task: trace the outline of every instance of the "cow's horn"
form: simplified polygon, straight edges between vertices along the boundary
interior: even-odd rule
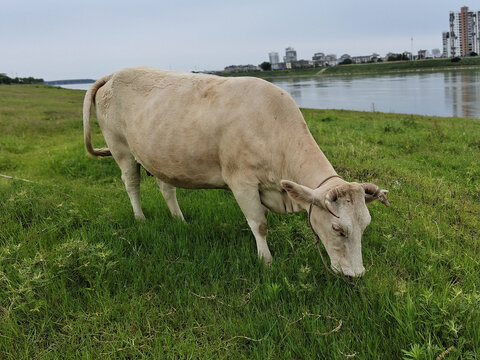
[[[381,202],[388,207],[390,204],[387,199],[385,195],[389,192],[386,190],[381,189],[376,185],[372,183],[363,183],[362,186],[365,192],[365,198],[367,203],[377,199]]]
[[[332,206],[332,202],[336,201],[338,197],[338,193],[336,188],[334,189],[332,189],[326,194],[324,204],[325,204],[325,208],[334,216],[338,218],[340,217],[335,213]]]

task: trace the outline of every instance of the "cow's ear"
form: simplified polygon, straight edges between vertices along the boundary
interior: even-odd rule
[[[311,204],[314,200],[313,190],[309,188],[302,185],[297,184],[294,182],[286,180],[282,180],[281,183],[282,188],[287,192],[291,199],[299,203],[306,203]]]
[[[388,190],[382,189],[377,186],[377,185],[370,183],[363,183],[362,186],[364,188],[365,194],[365,200],[367,204],[375,200],[378,200],[388,207],[390,204],[386,196],[388,192]]]

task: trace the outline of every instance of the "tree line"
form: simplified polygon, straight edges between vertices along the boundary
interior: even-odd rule
[[[0,74],[0,84],[40,84],[44,82],[44,80],[40,78],[27,77],[23,77],[23,78],[19,77],[11,78],[5,74],[1,73]]]

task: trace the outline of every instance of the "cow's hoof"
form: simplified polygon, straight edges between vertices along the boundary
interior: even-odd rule
[[[271,255],[269,256],[261,256],[261,257],[263,261],[266,266],[271,266],[272,262],[272,257]]]
[[[139,221],[143,221],[147,219],[146,218],[143,214],[139,215],[135,215],[135,220]]]
[[[179,213],[181,214],[173,214],[173,217],[183,222],[187,222],[186,221],[183,215],[183,214]]]

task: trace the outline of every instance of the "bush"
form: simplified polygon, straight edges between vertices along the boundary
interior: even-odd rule
[[[4,74],[0,74],[0,84],[10,84],[12,81],[12,79]]]
[[[452,59],[451,57],[451,62],[456,62],[454,63],[459,62],[461,61],[461,58],[459,57],[453,57]]]
[[[353,63],[353,61],[351,59],[347,58],[345,59],[340,63],[338,64],[341,65],[348,65]]]
[[[270,71],[271,69],[271,63],[269,62],[263,62],[258,66],[264,71]]]

